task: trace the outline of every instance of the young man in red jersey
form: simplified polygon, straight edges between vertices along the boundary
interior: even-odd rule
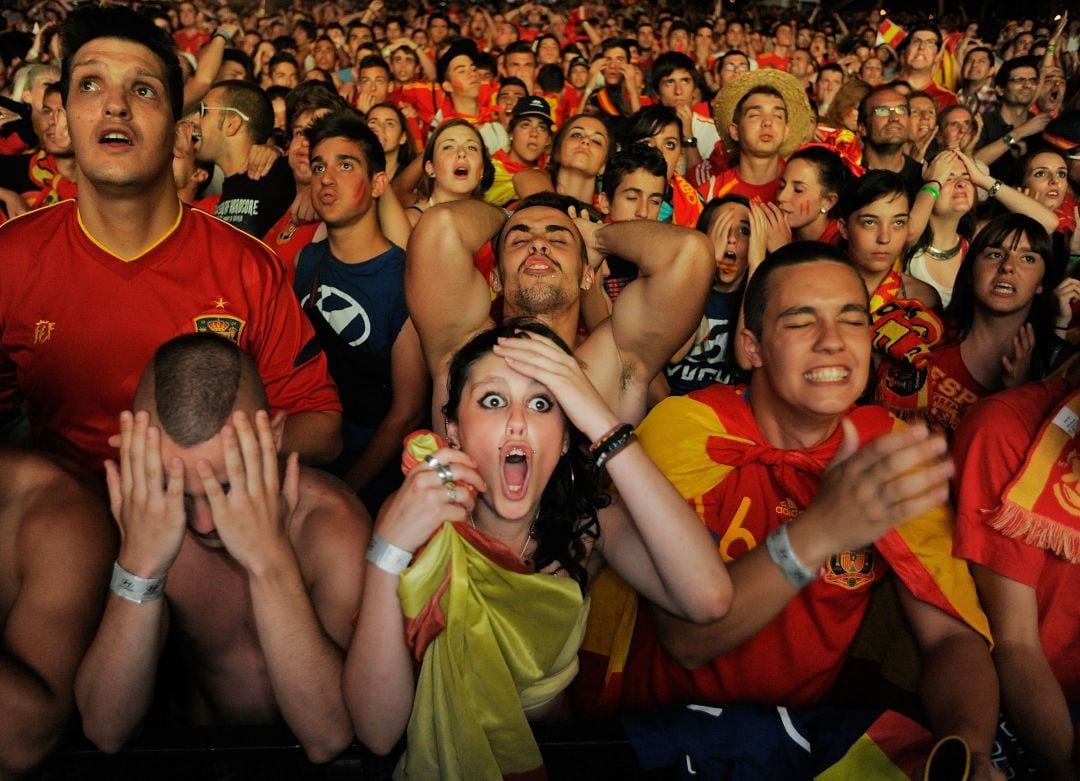
[[[6,259],[0,277],[0,412],[14,412],[25,398],[36,444],[69,457],[85,470],[100,471],[103,460],[116,454],[107,441],[115,429],[115,410],[129,407],[142,367],[160,344],[181,333],[206,330],[231,339],[255,357],[273,408],[288,411],[284,447],[315,463],[332,459],[340,448],[341,407],[312,330],[286,287],[284,269],[265,246],[217,219],[180,205],[171,167],[177,133],[190,133],[190,124],[181,122],[182,78],[170,40],[150,20],[124,7],[78,9],[64,25],[64,78],[69,129],[80,173],[78,201],[67,201],[9,222],[0,233]]]

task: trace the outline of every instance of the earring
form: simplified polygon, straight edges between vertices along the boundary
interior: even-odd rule
[[[823,214],[827,214],[828,211],[824,206],[820,207],[820,213]]]

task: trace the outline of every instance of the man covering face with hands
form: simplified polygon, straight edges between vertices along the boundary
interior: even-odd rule
[[[260,724],[284,718],[313,761],[328,761],[348,744],[353,735],[340,691],[341,662],[361,593],[363,557],[371,523],[358,499],[328,476],[299,466],[295,452],[280,467],[278,452],[285,415],[268,413],[265,392],[252,360],[233,343],[213,335],[198,334],[174,338],[159,349],[142,375],[133,411],[120,414],[120,462],[106,462],[111,509],[120,529],[122,541],[103,622],[77,676],[76,691],[86,734],[105,751],[119,750],[150,708],[158,663],[166,643],[175,644],[186,667],[186,715],[194,724]]]

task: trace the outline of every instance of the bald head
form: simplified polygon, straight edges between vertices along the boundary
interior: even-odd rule
[[[198,333],[176,337],[160,347],[144,370],[136,395],[134,409],[147,410],[170,440],[183,447],[190,447],[210,439],[218,433],[234,410],[241,410],[253,415],[256,410],[268,410],[268,403],[263,385],[253,359],[230,340],[212,334]]]

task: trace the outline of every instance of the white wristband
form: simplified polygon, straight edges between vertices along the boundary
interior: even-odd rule
[[[770,558],[779,568],[788,582],[795,587],[800,589],[813,582],[817,579],[818,573],[806,567],[791,547],[788,531],[786,523],[782,525],[766,537],[766,545]]]
[[[394,545],[378,535],[373,533],[366,554],[365,559],[378,568],[391,575],[398,575],[408,567],[413,557],[413,553]]]
[[[159,599],[164,595],[167,576],[154,579],[142,578],[128,571],[117,562],[114,565],[110,588],[113,594],[127,601],[139,604]]]

